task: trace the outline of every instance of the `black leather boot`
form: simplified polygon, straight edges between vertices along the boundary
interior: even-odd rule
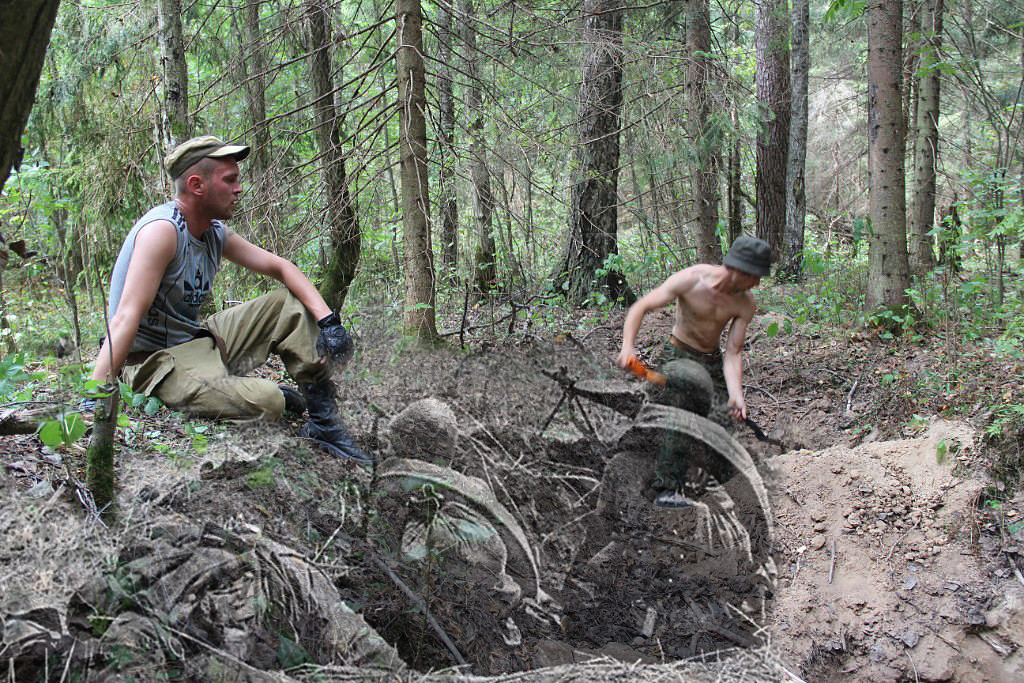
[[[335,401],[335,390],[329,379],[320,382],[299,384],[299,387],[306,402],[309,419],[299,431],[300,438],[308,439],[316,443],[335,456],[355,461],[360,464],[373,464],[377,459],[359,447],[341,421]]]
[[[306,401],[302,394],[289,386],[281,384],[279,387],[285,399],[285,412],[296,416],[301,417],[306,411]]]

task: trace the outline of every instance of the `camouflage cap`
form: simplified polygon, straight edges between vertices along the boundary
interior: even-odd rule
[[[242,161],[249,155],[250,147],[245,145],[229,145],[214,136],[207,135],[193,138],[178,145],[167,156],[165,160],[165,167],[172,180],[175,180],[195,164],[205,158],[222,158],[231,157],[238,161]]]
[[[744,235],[737,238],[723,261],[723,265],[731,267],[748,274],[761,277],[770,274],[771,256],[771,249],[768,243],[757,238]]]

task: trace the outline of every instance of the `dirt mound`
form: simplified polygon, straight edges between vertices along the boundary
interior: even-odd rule
[[[797,450],[773,458],[774,509],[778,525],[777,543],[781,552],[779,586],[772,608],[771,627],[774,642],[811,679],[842,677],[846,680],[875,681],[916,680],[1015,680],[1024,675],[1024,664],[1018,655],[1006,657],[1024,645],[1024,588],[1014,580],[993,580],[986,565],[993,559],[980,544],[976,524],[977,500],[986,484],[957,470],[975,444],[975,433],[963,423],[934,422],[925,434],[913,439],[873,443],[853,448],[835,447],[822,451]]]

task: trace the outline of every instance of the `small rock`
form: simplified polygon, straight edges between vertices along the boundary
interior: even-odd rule
[[[907,577],[902,584],[902,588],[905,590],[911,590],[915,588],[918,582],[917,577]]]
[[[815,550],[819,550],[825,546],[826,540],[825,535],[818,534],[813,537],[810,541],[810,547]]]
[[[985,615],[976,607],[972,607],[967,611],[966,619],[968,623],[974,626],[983,626],[986,622]]]
[[[645,638],[649,638],[653,635],[657,616],[657,611],[651,607],[647,607],[644,621],[641,627],[641,632]]]
[[[907,648],[914,648],[919,641],[920,637],[917,633],[909,630],[901,634],[900,638]]]

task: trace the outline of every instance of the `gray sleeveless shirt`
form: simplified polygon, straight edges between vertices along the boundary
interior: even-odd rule
[[[164,272],[152,304],[141,320],[131,351],[149,351],[167,348],[192,340],[201,329],[198,318],[200,307],[205,297],[212,289],[213,281],[218,269],[228,233],[225,224],[214,220],[209,230],[198,240],[188,230],[185,218],[173,201],[153,208],[137,221],[125,239],[115,264],[111,278],[109,311],[112,318],[116,311],[122,295],[138,232],[146,225],[158,220],[169,220],[176,228],[177,246],[175,255]]]

